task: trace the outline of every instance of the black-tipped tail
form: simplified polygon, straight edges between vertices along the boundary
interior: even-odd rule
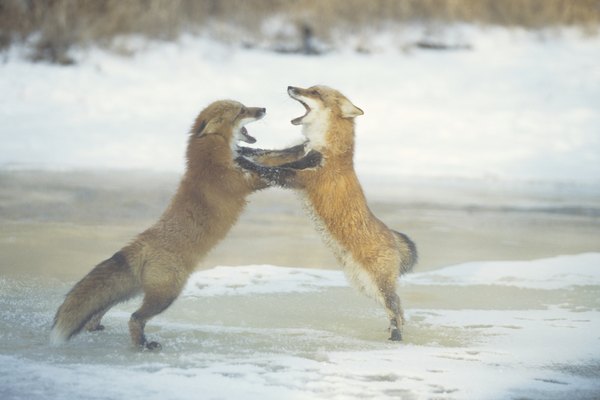
[[[59,308],[54,319],[50,340],[54,346],[62,343],[81,331],[88,321],[97,314],[102,313],[114,305],[128,299],[137,293],[138,284],[122,252],[117,252],[114,256],[99,264],[71,289],[63,303]]]
[[[402,275],[406,273],[411,272],[418,260],[418,254],[416,246],[414,242],[406,235],[400,232],[394,231],[397,241],[399,247],[401,251],[400,274]]]

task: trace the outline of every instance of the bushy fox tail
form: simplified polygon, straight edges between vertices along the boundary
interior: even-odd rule
[[[416,263],[418,259],[418,255],[415,243],[406,235],[400,232],[394,231],[395,236],[402,255],[400,265],[400,276],[411,271]]]
[[[139,285],[125,257],[122,252],[117,252],[115,255],[99,264],[71,289],[65,300],[56,313],[50,337],[50,341],[54,346],[63,343],[81,331],[89,320],[96,315],[106,312],[110,307],[131,297],[137,293]]]

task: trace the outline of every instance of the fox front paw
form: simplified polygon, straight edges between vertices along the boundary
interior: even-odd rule
[[[237,156],[234,160],[238,166],[246,170],[256,172],[260,171],[260,166],[254,163],[246,158],[242,156]]]
[[[246,147],[239,147],[238,150],[238,155],[246,157],[250,157],[262,155],[267,151],[261,149]]]
[[[296,161],[280,165],[281,168],[293,169],[298,170],[313,168],[319,167],[322,161],[323,157],[321,153],[315,150],[312,150],[300,159]]]

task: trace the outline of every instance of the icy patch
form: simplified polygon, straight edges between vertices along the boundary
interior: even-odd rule
[[[581,285],[600,285],[600,253],[588,253],[571,256],[560,256],[552,258],[529,261],[475,262],[454,266],[430,272],[407,275],[401,280],[410,284],[433,285],[455,285],[459,286],[480,285],[490,285],[511,286],[523,288],[552,290]]]

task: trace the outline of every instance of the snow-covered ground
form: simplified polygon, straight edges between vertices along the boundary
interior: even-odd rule
[[[281,147],[301,140],[300,130],[288,122],[303,112],[302,107],[287,97],[286,86],[324,84],[337,88],[366,112],[357,121],[356,166],[364,180],[374,176],[391,180],[399,176],[494,178],[523,181],[536,180],[600,183],[600,175],[600,43],[600,36],[584,37],[574,31],[531,33],[519,30],[483,29],[456,27],[448,30],[440,40],[471,45],[471,50],[443,51],[421,50],[407,45],[421,35],[415,30],[373,36],[370,44],[373,54],[360,54],[351,50],[352,44],[322,56],[283,55],[258,49],[242,49],[196,37],[186,37],[177,43],[149,43],[123,39],[139,51],[132,56],[121,56],[95,49],[78,53],[79,64],[69,67],[24,62],[22,49],[12,49],[8,61],[0,65],[0,166],[11,167],[146,169],[182,171],[186,135],[197,113],[214,99],[231,98],[268,108],[267,118],[249,128],[263,147]]]
[[[517,263],[503,262],[452,266],[433,272],[411,274],[401,284],[408,318],[403,344],[386,341],[384,311],[348,287],[342,272],[269,266],[220,267],[194,274],[180,299],[165,313],[150,322],[147,333],[164,344],[160,353],[130,351],[126,324],[138,301],[117,307],[105,320],[107,331],[80,335],[63,347],[53,348],[46,343],[51,316],[65,289],[65,284],[0,279],[0,398],[5,399],[117,399],[129,397],[152,399],[242,398],[247,399],[363,399],[367,398],[450,399],[593,399],[600,395],[600,254],[592,253]],[[508,297],[526,294],[540,303],[529,307],[517,306]],[[432,304],[423,300],[438,297]],[[481,290],[489,297],[482,301]]]

